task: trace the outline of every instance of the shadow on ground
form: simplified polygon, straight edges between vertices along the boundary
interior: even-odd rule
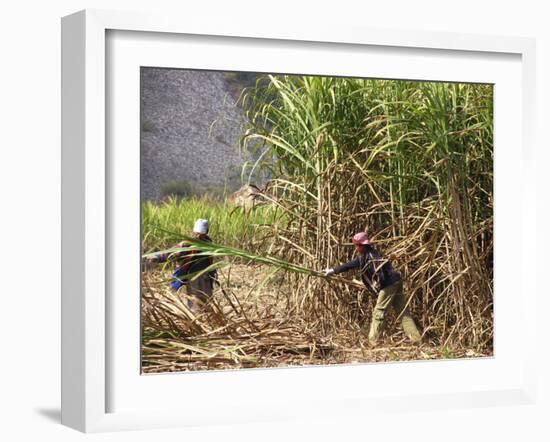
[[[61,410],[58,408],[38,408],[40,409],[35,409],[35,412],[39,415],[52,422],[57,423],[61,423]]]

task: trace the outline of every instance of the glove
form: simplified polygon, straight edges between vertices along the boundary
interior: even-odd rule
[[[324,274],[324,276],[330,276],[334,274],[334,269],[330,268],[326,268],[328,269],[323,270]]]

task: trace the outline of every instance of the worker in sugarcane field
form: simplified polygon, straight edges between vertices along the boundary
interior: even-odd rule
[[[185,299],[187,307],[194,312],[199,311],[204,304],[212,297],[213,291],[213,284],[216,279],[216,270],[204,271],[214,263],[211,256],[198,255],[201,251],[197,249],[195,250],[185,250],[158,254],[148,259],[153,263],[174,262],[175,266],[170,284],[172,291],[179,292],[182,287],[186,286],[186,295]],[[194,225],[191,237],[199,241],[212,242],[208,234],[209,227],[207,219],[197,219]],[[191,245],[184,241],[177,244],[171,248],[175,249],[187,248]]]
[[[337,267],[324,270],[325,277],[355,269],[360,269],[362,280],[364,284],[377,298],[373,312],[368,337],[370,344],[376,345],[384,326],[389,307],[392,305],[401,321],[404,332],[410,340],[416,343],[421,342],[421,336],[409,311],[403,292],[403,284],[400,273],[395,270],[387,259],[373,247],[366,233],[362,232],[355,234],[352,240],[358,254],[356,258]]]

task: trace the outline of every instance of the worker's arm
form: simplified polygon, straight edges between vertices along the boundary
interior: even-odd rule
[[[167,253],[161,253],[154,255],[149,258],[150,261],[154,263],[163,263],[167,261],[172,258],[181,258],[187,253],[185,252],[171,252]],[[173,249],[186,247],[187,246],[183,243],[179,243],[171,247]]]
[[[359,268],[361,264],[360,263],[360,258],[358,257],[348,262],[336,267],[332,269],[325,269],[324,274],[325,272],[325,276],[329,276],[333,274],[337,274],[345,272],[354,269]]]
[[[175,254],[172,253],[160,253],[149,257],[149,261],[153,262],[154,263],[163,263],[167,261],[168,261],[169,258]]]

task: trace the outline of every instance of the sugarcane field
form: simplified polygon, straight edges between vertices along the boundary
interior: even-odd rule
[[[212,370],[270,368],[492,357],[494,336],[493,299],[493,85],[262,73],[206,71],[141,67],[141,368],[143,374]]]

